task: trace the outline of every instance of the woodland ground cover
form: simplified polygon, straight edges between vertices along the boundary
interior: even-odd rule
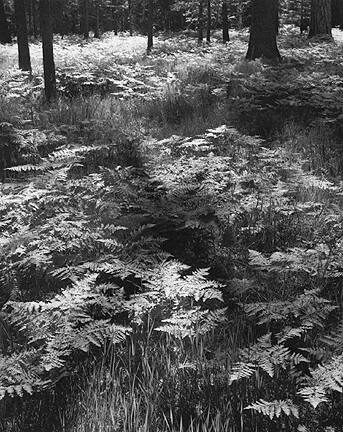
[[[288,29],[280,34],[280,50],[284,60],[278,67],[243,60],[248,34],[235,31],[228,46],[215,41],[200,48],[184,34],[168,39],[160,36],[151,55],[145,55],[143,38],[106,35],[99,41],[82,42],[75,37],[56,40],[59,99],[50,106],[42,105],[42,82],[38,44],[32,47],[33,79],[13,68],[15,47],[1,47],[0,58],[6,53],[0,74],[1,212],[1,286],[7,289],[1,316],[0,360],[1,428],[7,431],[170,431],[342,431],[342,247],[342,118],[342,46],[318,41],[314,43]]]

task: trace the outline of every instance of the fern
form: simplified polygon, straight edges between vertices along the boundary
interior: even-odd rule
[[[315,408],[322,402],[328,402],[328,394],[335,391],[343,394],[343,356],[341,355],[335,357],[331,360],[319,366],[314,370],[312,371],[311,376],[308,380],[309,385],[299,390],[299,394]]]
[[[282,413],[288,416],[293,416],[299,419],[299,410],[297,406],[293,402],[289,400],[277,400],[269,402],[262,399],[246,407],[245,409],[250,409],[269,417],[272,421],[276,416],[276,419],[280,417]]]

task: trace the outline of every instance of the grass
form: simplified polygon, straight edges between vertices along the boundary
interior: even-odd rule
[[[74,427],[67,429],[73,432],[103,432],[107,431],[120,432],[152,431],[169,432],[212,432],[233,431],[230,419],[231,408],[230,403],[230,391],[223,375],[222,394],[213,396],[215,369],[229,370],[229,363],[213,362],[210,368],[206,367],[206,360],[204,348],[209,343],[200,335],[196,335],[190,346],[186,341],[176,340],[166,335],[157,336],[148,332],[148,338],[143,334],[132,337],[121,352],[115,352],[110,349],[103,355],[101,364],[97,365],[91,373],[85,373],[85,381],[78,392],[78,401],[71,406],[74,412],[65,413],[73,418]],[[231,354],[237,349],[237,345],[231,345]],[[208,338],[213,339],[215,334],[209,334]],[[240,339],[237,332],[235,343]],[[206,398],[211,398],[210,405]],[[241,331],[237,325],[236,332]],[[169,405],[172,399],[174,405]]]

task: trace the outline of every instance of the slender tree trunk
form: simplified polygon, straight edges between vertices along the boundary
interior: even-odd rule
[[[97,3],[95,7],[96,16],[95,25],[94,38],[100,39],[100,13],[99,4]]]
[[[114,8],[112,13],[113,15],[113,27],[114,33],[117,37],[118,33],[118,19],[117,12]]]
[[[208,44],[211,42],[211,19],[212,15],[211,10],[211,0],[207,0],[207,23],[206,40]]]
[[[275,16],[275,20],[276,32],[277,36],[279,33],[279,28],[280,24],[279,17],[279,0],[275,0],[275,3],[273,4]]]
[[[264,58],[270,61],[277,62],[281,59],[276,40],[276,16],[277,0],[253,0],[252,7],[252,20],[250,32],[249,48],[246,57],[249,60],[253,60],[257,58]]]
[[[53,32],[51,10],[51,5],[50,0],[40,0],[39,3],[40,14],[41,32],[42,36],[43,58],[44,75],[45,93],[46,101],[49,103],[56,98],[57,93],[56,88],[56,80],[54,59],[53,48]]]
[[[32,1],[30,0],[25,0],[27,13],[28,19],[28,33],[31,38],[33,35],[33,31],[32,14]]]
[[[129,33],[131,37],[133,34],[133,30],[132,13],[132,0],[128,0],[128,15]]]
[[[31,71],[31,65],[28,38],[27,25],[26,20],[25,3],[21,0],[15,0],[14,3],[17,34],[18,54],[19,68],[25,71]]]
[[[89,0],[83,0],[82,5],[83,3],[83,10],[81,11],[82,21],[82,31],[84,39],[86,39],[86,41],[89,37]]]
[[[228,1],[224,0],[222,2],[222,25],[223,39],[223,43],[227,43],[230,39],[229,34],[229,30],[228,13],[227,2]]]
[[[170,0],[166,0],[166,6],[164,12],[164,29],[166,32],[170,32],[171,28],[170,16],[171,8],[171,4]]]
[[[148,0],[148,37],[147,52],[149,53],[151,50],[153,46],[153,10],[154,6],[153,4],[153,0]]]
[[[305,29],[304,22],[304,0],[301,0],[300,9],[300,31],[302,35]]]
[[[0,43],[4,44],[5,43],[10,43],[11,41],[11,37],[9,29],[5,12],[4,4],[4,0],[0,0]]]
[[[34,39],[36,39],[38,38],[38,34],[37,17],[37,13],[36,0],[31,0],[32,21],[33,29],[33,33]]]
[[[240,30],[243,29],[243,7],[240,5],[238,5],[238,10],[239,28]]]
[[[322,35],[326,35],[332,38],[332,19],[331,0],[311,0],[311,13],[309,37],[311,37]]]
[[[199,0],[198,9],[198,43],[199,45],[202,44],[203,40],[203,0]]]

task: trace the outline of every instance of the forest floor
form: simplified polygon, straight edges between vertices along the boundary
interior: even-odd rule
[[[144,37],[106,34],[99,40],[82,41],[75,37],[56,38],[55,51],[59,98],[48,107],[42,100],[41,44],[31,44],[33,77],[16,70],[16,45],[0,47],[0,172],[2,179],[0,202],[0,284],[8,298],[1,317],[7,335],[0,334],[1,431],[134,432],[225,432],[276,431],[323,432],[342,431],[343,347],[342,314],[343,200],[342,164],[343,106],[343,32],[334,30],[335,43],[309,40],[293,28],[282,29],[279,40],[283,62],[278,67],[244,60],[249,33],[233,31],[227,46],[214,37],[212,44],[200,46],[189,36],[158,37],[151,55],[146,55]]]

